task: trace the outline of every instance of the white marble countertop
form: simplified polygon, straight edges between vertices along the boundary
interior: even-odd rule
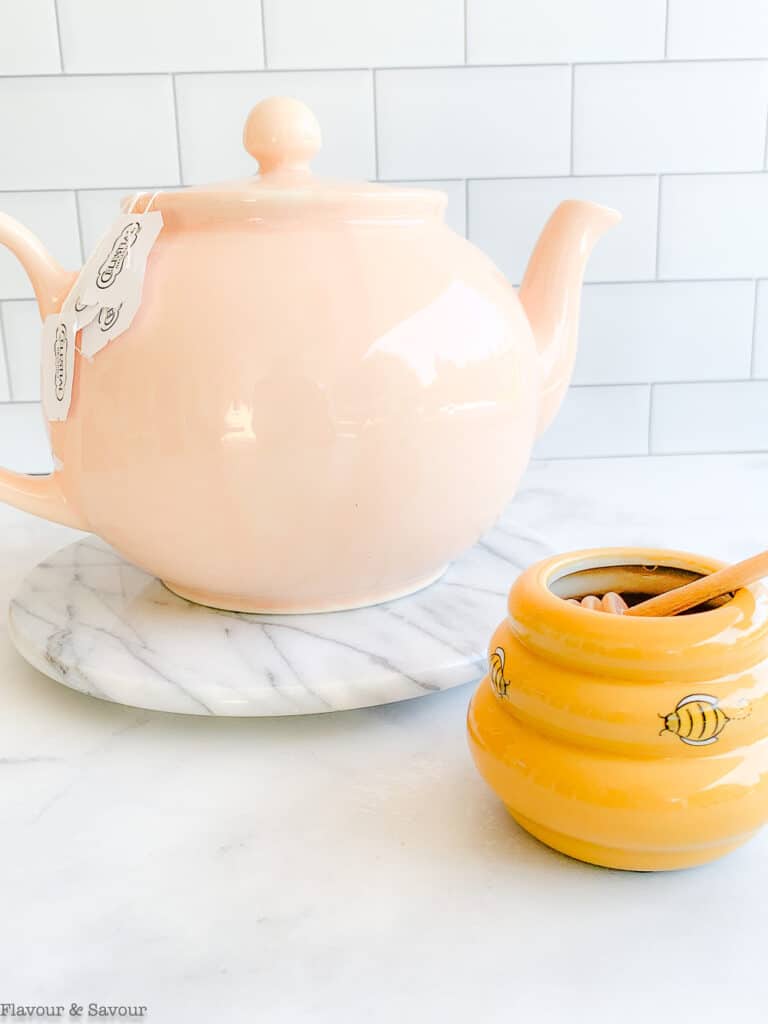
[[[694,871],[665,875],[624,874],[593,868],[556,855],[521,832],[475,773],[465,745],[464,717],[472,686],[386,707],[315,716],[256,720],[195,718],[133,710],[88,698],[54,683],[23,663],[0,627],[0,878],[3,928],[0,943],[0,1004],[82,1004],[147,1005],[146,1020],[174,1024],[304,1021],[353,1024],[363,1021],[591,1022],[764,1022],[768,1013],[768,830],[728,859]],[[768,544],[768,456],[747,455],[590,460],[533,464],[513,505],[521,533],[521,565],[554,551],[608,543],[651,543],[737,559]],[[77,535],[2,507],[0,514],[0,599],[3,621],[9,596],[33,564]]]

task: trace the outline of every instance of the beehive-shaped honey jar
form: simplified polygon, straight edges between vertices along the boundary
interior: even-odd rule
[[[665,870],[697,865],[719,857],[745,842],[768,818],[768,591],[758,584],[688,613],[664,618],[627,617],[583,608],[566,599],[617,590],[634,602],[723,567],[719,561],[685,553],[643,548],[611,548],[560,555],[536,564],[521,575],[510,590],[507,617],[496,630],[489,645],[489,670],[472,699],[468,717],[469,746],[479,771],[523,828],[555,850],[594,864],[630,870]]]

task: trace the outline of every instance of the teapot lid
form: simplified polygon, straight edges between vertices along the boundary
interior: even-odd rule
[[[166,224],[204,222],[209,224],[218,220],[251,220],[286,219],[321,214],[346,220],[363,221],[396,220],[401,222],[418,221],[441,216],[448,200],[443,192],[418,188],[407,188],[376,183],[340,181],[314,176],[309,163],[321,147],[321,129],[313,111],[293,98],[273,97],[256,104],[247,118],[243,135],[244,147],[258,161],[259,173],[249,178],[168,192],[135,196],[128,199],[131,211],[144,212],[149,208],[161,210]]]

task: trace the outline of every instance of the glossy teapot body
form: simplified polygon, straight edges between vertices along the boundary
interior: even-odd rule
[[[492,523],[526,465],[536,426],[536,353],[533,337],[517,298],[483,255],[436,220],[417,226],[343,226],[303,222],[236,226],[226,231],[166,226],[150,257],[141,310],[128,331],[91,361],[79,359],[70,418],[52,428],[62,487],[85,523],[129,559],[161,578],[176,592],[219,607],[282,611],[351,607],[406,592],[430,580]]]
[[[67,419],[49,424],[56,472],[43,479],[0,471],[0,498],[36,514],[92,531],[181,595],[202,603],[245,611],[302,612],[355,607],[407,593],[433,580],[494,521],[525,468],[536,433],[551,419],[567,387],[574,359],[580,286],[588,251],[619,215],[594,204],[570,201],[560,206],[541,235],[519,296],[484,255],[446,227],[442,217],[446,197],[427,190],[323,181],[310,173],[308,161],[320,145],[320,130],[311,112],[294,100],[272,99],[253,108],[243,136],[262,173],[249,180],[151,197],[163,226],[147,258],[140,305],[126,329],[102,348],[76,351]],[[16,253],[32,280],[43,317],[56,314],[77,295],[76,275],[59,268],[27,230],[0,214],[0,240]],[[111,251],[108,278],[132,259],[129,241],[141,230],[132,225]],[[147,199],[133,199],[128,210],[137,217],[147,210]]]

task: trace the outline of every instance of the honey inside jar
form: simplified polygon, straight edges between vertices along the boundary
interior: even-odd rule
[[[657,566],[620,564],[614,565],[586,566],[550,581],[550,591],[567,601],[580,604],[584,599],[593,596],[600,601],[608,594],[617,594],[630,607],[656,596],[699,579],[704,574],[672,566]],[[684,616],[715,609],[731,600],[731,595],[724,595],[679,613]],[[602,607],[595,610],[610,611],[614,609]]]

